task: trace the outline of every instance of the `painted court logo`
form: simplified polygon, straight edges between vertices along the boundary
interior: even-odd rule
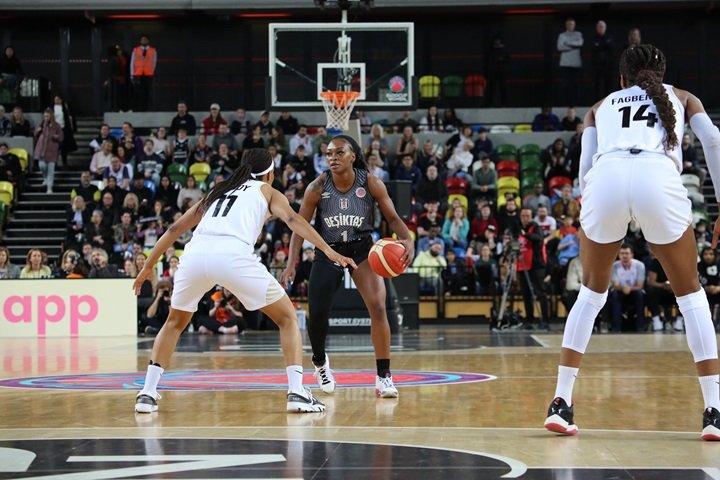
[[[173,371],[164,373],[160,390],[196,391],[213,391],[284,390],[288,388],[285,370],[225,370],[209,371]],[[140,390],[144,383],[145,373],[139,372],[131,373],[111,373],[0,379],[0,388],[30,388],[72,390]],[[437,385],[481,382],[496,379],[492,375],[477,373],[405,371],[393,371],[393,382],[399,387]],[[337,382],[343,388],[371,388],[375,386],[374,381],[376,372],[372,370],[334,370]],[[303,381],[307,385],[316,384],[311,370],[306,370]]]

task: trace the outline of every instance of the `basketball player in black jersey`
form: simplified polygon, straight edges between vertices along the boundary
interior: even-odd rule
[[[374,203],[377,202],[383,215],[406,249],[402,259],[405,268],[411,263],[414,256],[414,244],[409,231],[398,215],[382,181],[369,174],[361,149],[353,137],[338,134],[327,147],[327,160],[330,168],[318,176],[307,188],[299,214],[309,221],[316,212],[315,227],[325,241],[341,254],[353,258],[358,268],[350,272],[371,317],[371,336],[374,347],[377,367],[376,392],[379,397],[396,398],[399,394],[393,383],[390,368],[390,332],[385,305],[386,293],[383,279],[371,270],[367,258],[373,243],[371,235]],[[331,394],[336,386],[325,350],[325,342],[328,332],[330,311],[334,295],[341,283],[345,269],[329,260],[324,254],[318,251],[310,273],[309,286],[309,309],[308,330],[313,352],[312,361],[316,368],[315,375],[322,390]],[[303,238],[293,233],[290,245],[288,266],[280,280],[283,285],[293,280]]]

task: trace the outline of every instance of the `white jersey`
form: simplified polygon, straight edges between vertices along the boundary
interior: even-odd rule
[[[597,129],[598,145],[597,152],[593,158],[593,166],[601,156],[618,152],[626,152],[637,153],[646,152],[664,155],[672,159],[675,163],[678,171],[682,171],[682,157],[679,146],[672,150],[666,151],[663,142],[666,134],[654,103],[644,90],[638,86],[633,86],[608,95],[597,109],[595,116],[595,121]],[[676,119],[675,132],[679,140],[683,136],[685,120],[685,110],[678,98],[675,94],[671,85],[663,84],[674,108]]]
[[[229,191],[209,206],[199,223],[188,246],[192,248],[195,242],[210,246],[209,241],[238,240],[244,244],[253,247],[269,214],[269,207],[268,202],[261,189],[264,182],[250,179],[236,189]]]

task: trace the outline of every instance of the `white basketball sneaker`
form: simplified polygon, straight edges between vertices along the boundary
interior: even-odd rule
[[[140,413],[152,413],[158,411],[158,401],[162,398],[158,392],[155,397],[147,393],[143,393],[142,391],[137,394],[135,408],[135,412]]]
[[[385,398],[399,398],[399,393],[397,389],[393,383],[392,376],[388,376],[383,378],[376,376],[376,386],[375,390],[378,397]]]
[[[334,393],[336,386],[336,382],[334,378],[332,370],[330,368],[329,358],[326,353],[324,365],[320,367],[315,366],[315,371],[314,375],[316,378],[319,386],[324,393]]]
[[[287,412],[308,413],[324,412],[326,408],[322,402],[314,398],[308,389],[303,389],[303,392],[288,392],[287,397]]]

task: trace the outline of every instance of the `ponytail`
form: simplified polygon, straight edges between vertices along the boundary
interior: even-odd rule
[[[341,134],[333,137],[331,141],[338,139],[345,141],[349,145],[355,156],[355,159],[353,163],[353,168],[367,170],[368,168],[362,149],[354,138],[348,135]]]
[[[217,185],[204,196],[199,203],[198,211],[201,215],[218,199],[227,193],[236,189],[252,178],[256,178],[257,175],[267,171],[269,165],[271,167],[275,165],[268,151],[264,149],[253,148],[245,150],[242,156],[241,164],[228,179]]]
[[[666,67],[666,59],[662,51],[653,45],[642,44],[627,48],[621,56],[619,68],[621,75],[629,85],[637,85],[645,91],[655,105],[666,133],[664,143],[666,150],[676,149],[679,143],[675,130],[676,122],[676,113],[665,88],[662,82]]]

